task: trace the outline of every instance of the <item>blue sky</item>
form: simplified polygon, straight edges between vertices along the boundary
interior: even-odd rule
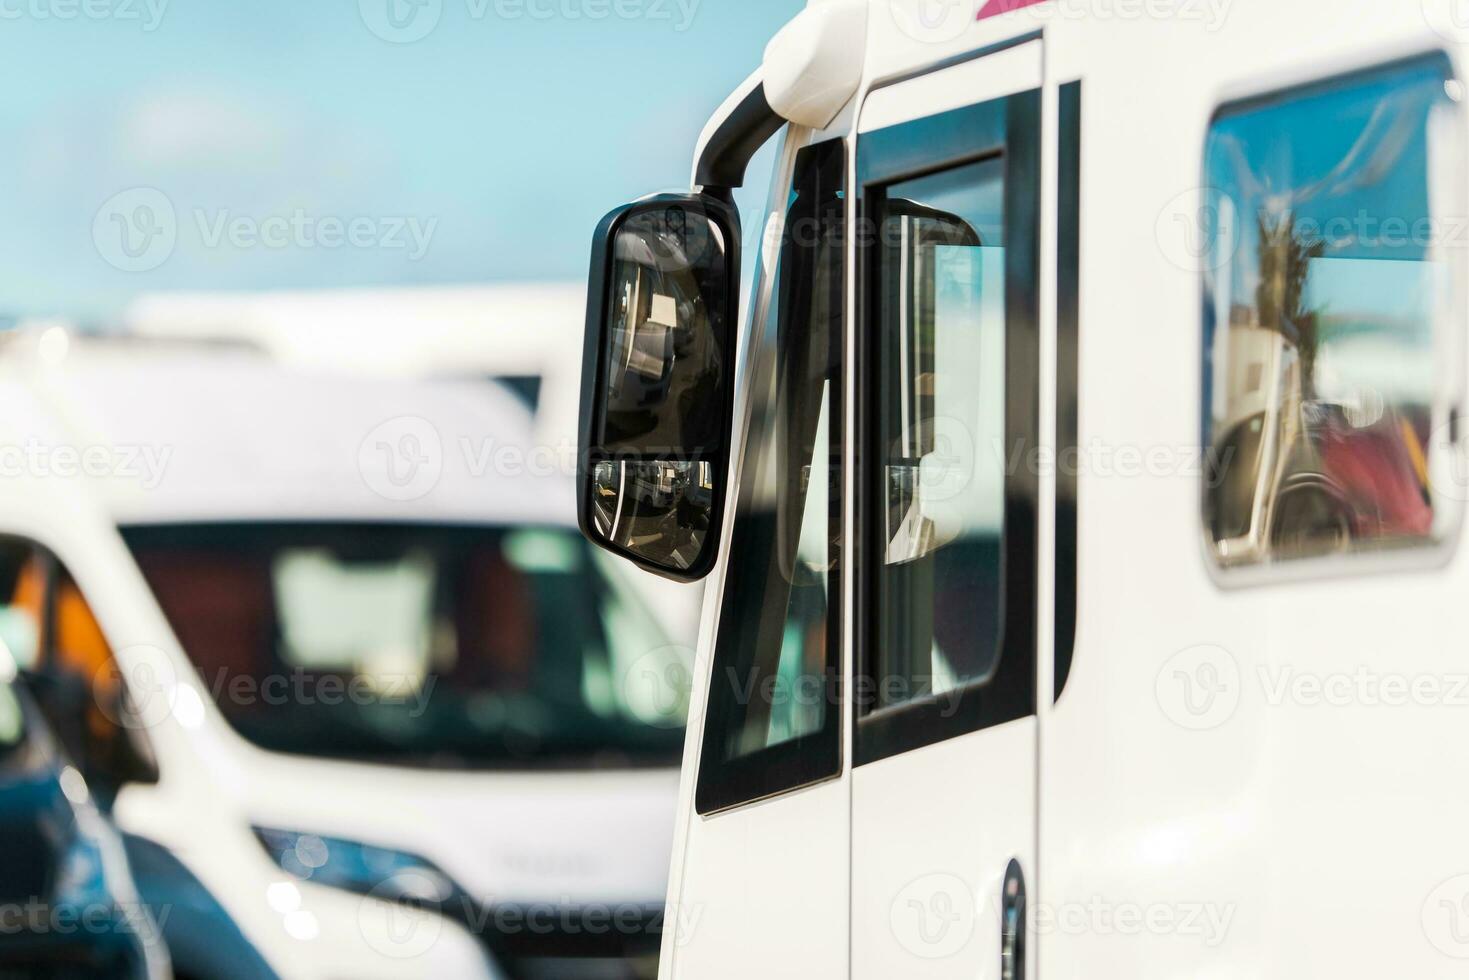
[[[7,232],[0,240],[0,315],[60,315],[105,320],[139,292],[166,289],[245,289],[584,279],[590,233],[603,211],[628,198],[686,184],[694,142],[708,115],[758,62],[765,43],[803,4],[799,0],[17,0],[0,11],[0,77],[9,96],[0,106],[8,152],[0,158],[0,189]],[[98,244],[115,222],[156,230],[163,209],[171,209],[172,242],[135,267]],[[767,172],[752,171],[747,200],[763,200]]]

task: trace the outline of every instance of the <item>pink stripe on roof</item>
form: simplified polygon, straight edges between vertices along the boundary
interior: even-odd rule
[[[983,20],[988,18],[1015,11],[1044,2],[1044,0],[988,0],[978,13],[977,20]]]

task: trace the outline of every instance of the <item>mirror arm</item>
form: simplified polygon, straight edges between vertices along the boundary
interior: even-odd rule
[[[743,186],[747,165],[759,149],[778,131],[785,121],[771,106],[766,96],[763,83],[755,75],[746,84],[747,90],[732,97],[732,104],[712,130],[707,132],[700,148],[693,179],[694,186],[714,196],[728,195],[730,189]]]

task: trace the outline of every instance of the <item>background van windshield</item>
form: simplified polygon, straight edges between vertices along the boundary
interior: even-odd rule
[[[533,765],[608,766],[673,763],[681,746],[686,699],[675,683],[687,670],[659,627],[580,536],[566,529],[374,525],[206,524],[134,527],[123,532],[169,621],[221,712],[244,737],[266,749],[367,761],[474,767]]]

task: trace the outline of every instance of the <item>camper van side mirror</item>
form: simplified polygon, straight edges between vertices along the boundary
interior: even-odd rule
[[[594,236],[589,284],[578,465],[578,508],[581,530],[593,542],[668,578],[691,582],[708,574],[717,555],[726,489],[733,396],[734,339],[739,287],[739,242],[737,213],[723,201],[708,195],[661,195],[619,208],[603,218]]]

